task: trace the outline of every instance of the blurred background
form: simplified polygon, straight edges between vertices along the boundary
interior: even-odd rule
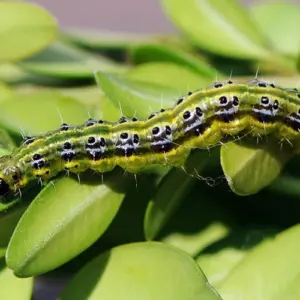
[[[166,17],[162,9],[161,0],[79,0],[75,1],[69,0],[38,0],[29,2],[35,3],[45,8],[54,16],[58,19],[60,27],[65,28],[75,27],[86,28],[91,28],[115,31],[143,33],[176,32],[177,30]],[[34,300],[54,300],[68,280],[65,278],[45,276],[35,277],[34,296]],[[249,199],[249,207],[246,202],[244,211],[248,214],[255,214],[259,211],[262,217],[267,210],[271,216],[270,209],[274,206],[274,211],[288,217],[288,213],[294,211],[297,216],[297,211],[290,202],[286,213],[282,213],[281,201],[276,207],[274,199],[270,196],[269,202],[264,200],[264,202],[257,201],[257,206],[253,205]],[[262,2],[262,0],[238,0],[246,5],[256,2]],[[271,3],[280,3],[280,0],[265,0]],[[300,0],[290,0],[291,3],[300,3]],[[233,62],[228,58],[229,65],[231,69]],[[239,205],[236,214],[239,215],[241,210]],[[287,218],[287,220],[294,220],[293,217]],[[253,208],[249,213],[248,207]],[[275,34],[278,35],[278,26]],[[296,58],[292,61],[295,65]],[[230,0],[218,0],[226,2]],[[254,70],[257,66],[255,61]],[[285,44],[281,42],[280,47]],[[274,28],[273,22],[271,25]],[[224,73],[229,75],[229,72]],[[199,22],[201,25],[201,18]]]
[[[68,27],[80,26],[81,27],[88,27],[113,30],[139,32],[152,32],[175,31],[175,29],[171,23],[165,17],[161,8],[160,0],[108,0],[89,0],[81,1],[65,0],[61,1],[55,0],[41,0],[37,1],[31,1],[44,7],[57,17],[61,26]],[[254,2],[259,2],[259,0],[240,0],[246,4]],[[290,2],[300,2],[296,0]],[[272,1],[273,2],[281,2],[279,1]]]

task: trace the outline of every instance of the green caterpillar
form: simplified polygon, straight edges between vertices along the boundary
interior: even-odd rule
[[[223,82],[216,82],[206,89],[191,92],[180,98],[172,108],[151,114],[147,120],[129,119],[122,117],[118,122],[112,123],[101,120],[89,119],[85,124],[78,126],[71,126],[63,123],[58,129],[39,136],[27,137],[19,148],[15,149],[11,155],[0,157],[0,196],[19,193],[23,188],[36,179],[43,180],[48,180],[65,170],[69,172],[78,173],[90,169],[103,173],[111,170],[117,165],[130,172],[137,173],[147,165],[152,164],[164,164],[172,166],[182,166],[193,148],[206,148],[217,144],[225,137],[231,136],[235,137],[243,133],[255,137],[273,135],[280,140],[288,140],[292,142],[300,138],[300,94],[295,90],[290,90],[279,88],[274,85],[256,79],[246,84],[238,84],[231,81]]]

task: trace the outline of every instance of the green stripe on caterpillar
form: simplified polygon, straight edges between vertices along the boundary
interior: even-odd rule
[[[31,182],[37,179],[47,181],[63,171],[77,173],[90,169],[102,173],[110,171],[117,165],[129,172],[137,173],[150,164],[161,164],[173,166],[183,166],[191,150],[195,148],[205,148],[213,146],[221,142],[226,136],[237,137],[241,134],[256,137],[272,135],[281,141],[287,140],[291,142],[300,139],[300,93],[295,89],[290,90],[279,88],[274,85],[256,79],[245,84],[234,83],[230,81],[213,83],[210,87],[193,92],[179,98],[173,107],[151,114],[147,120],[129,119],[123,117],[118,121],[114,123],[99,120],[89,119],[85,124],[78,126],[71,126],[63,123],[58,129],[39,136],[27,137],[19,148],[15,149],[11,155],[0,157],[0,196],[18,193]]]

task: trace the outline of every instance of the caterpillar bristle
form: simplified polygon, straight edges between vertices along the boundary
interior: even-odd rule
[[[260,80],[256,77],[247,83],[235,83],[231,77],[226,81],[216,81],[207,88],[195,91],[190,91],[178,99],[171,108],[162,108],[157,112],[152,112],[146,120],[140,120],[135,117],[130,118],[124,116],[120,105],[121,118],[115,122],[94,119],[90,117],[83,125],[76,126],[65,123],[60,113],[61,124],[58,129],[39,136],[25,136],[21,146],[13,151],[12,155],[0,157],[0,197],[20,191],[30,183],[35,180],[42,182],[50,180],[59,173],[76,173],[80,182],[80,173],[88,169],[101,173],[111,171],[116,166],[122,167],[125,172],[137,173],[150,164],[158,164],[182,167],[191,150],[195,148],[209,149],[223,143],[229,139],[238,141],[246,135],[258,140],[264,137],[272,136],[282,142],[293,143],[300,139],[300,94],[297,89],[285,89],[278,87],[271,83]]]

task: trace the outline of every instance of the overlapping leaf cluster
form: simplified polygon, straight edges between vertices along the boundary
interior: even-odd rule
[[[31,299],[34,276],[46,273],[54,277],[72,273],[72,279],[61,294],[60,299],[179,299],[298,299],[300,294],[299,281],[300,276],[299,241],[300,234],[299,169],[298,147],[282,147],[270,141],[247,143],[243,140],[206,150],[194,151],[187,162],[186,169],[193,177],[181,170],[157,166],[148,169],[135,177],[118,169],[102,176],[88,172],[80,177],[80,184],[75,176],[57,179],[43,188],[37,186],[9,203],[0,205],[0,244],[1,250],[0,299]],[[114,121],[120,117],[120,106],[124,115],[146,117],[152,111],[171,106],[176,99],[188,91],[206,86],[217,78],[221,80],[230,76],[246,80],[253,78],[258,66],[262,75],[282,86],[297,87],[300,78],[298,69],[300,12],[299,6],[290,4],[258,4],[245,8],[238,1],[200,0],[162,0],[162,8],[178,28],[181,34],[149,35],[114,33],[99,30],[59,29],[55,18],[38,6],[21,2],[0,2],[0,149],[1,155],[9,153],[20,141],[20,131],[32,135],[52,130],[60,125],[60,114],[66,123],[81,124],[89,116]]]

